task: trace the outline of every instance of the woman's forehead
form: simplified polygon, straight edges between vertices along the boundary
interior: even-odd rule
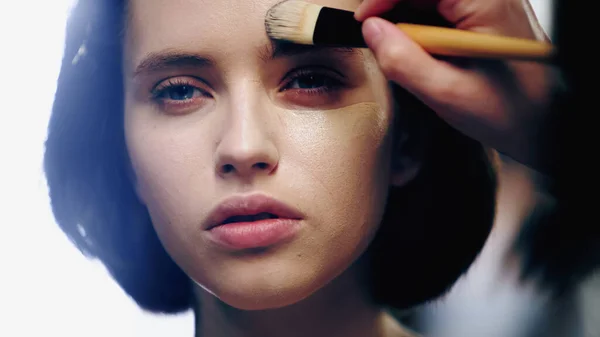
[[[268,41],[264,26],[264,20],[267,10],[282,0],[129,0],[129,20],[127,32],[127,51],[132,61],[143,55],[166,49],[185,49],[195,46],[202,46],[203,50],[207,49],[226,52],[235,52],[234,46],[245,47],[257,47]],[[361,0],[308,0],[321,5],[352,10],[358,6]]]

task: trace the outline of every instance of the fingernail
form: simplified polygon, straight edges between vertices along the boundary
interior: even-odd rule
[[[356,9],[354,13],[354,18],[359,21],[361,21],[364,19],[363,16],[365,5],[368,1],[362,1]]]
[[[368,19],[364,22],[363,27],[363,34],[366,41],[372,48],[377,45],[383,36],[382,31],[382,26],[380,21],[376,18],[371,18],[373,19]]]
[[[354,18],[358,21],[361,21],[361,17],[362,13],[361,6],[360,6],[355,10],[354,14]]]

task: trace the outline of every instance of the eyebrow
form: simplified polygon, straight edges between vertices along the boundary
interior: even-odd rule
[[[267,60],[271,60],[286,57],[300,56],[307,53],[328,52],[338,53],[361,54],[358,49],[342,47],[331,47],[325,46],[305,45],[271,40],[270,44],[265,46],[263,50],[259,51],[260,58],[266,61]]]
[[[141,74],[154,72],[178,66],[209,67],[214,66],[215,62],[210,58],[201,56],[197,54],[178,50],[167,50],[163,51],[150,53],[144,57],[135,69],[131,76],[135,78]]]

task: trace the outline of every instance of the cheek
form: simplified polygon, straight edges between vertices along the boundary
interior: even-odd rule
[[[296,190],[303,191],[313,214],[320,215],[323,229],[333,247],[340,245],[339,239],[345,241],[343,246],[352,249],[356,249],[365,244],[377,228],[383,211],[389,183],[389,177],[391,142],[390,128],[392,117],[390,108],[374,103],[361,103],[339,109],[320,112],[317,117],[300,115],[305,121],[294,121],[289,137],[298,145],[289,156],[291,162],[290,166],[298,168],[295,176],[303,178],[295,180]]]
[[[291,121],[292,125],[287,128],[291,130],[290,136],[295,144],[299,144],[296,150],[298,154],[289,157],[303,159],[303,166],[308,166],[326,176],[331,183],[337,182],[338,178],[349,179],[354,182],[366,172],[371,172],[371,168],[384,160],[383,151],[388,143],[388,128],[390,117],[377,103],[361,103],[338,109],[325,111],[317,115],[303,116],[297,117],[303,121]],[[353,173],[361,176],[352,177]]]
[[[202,219],[202,209],[196,206],[207,203],[201,198],[211,196],[210,184],[198,184],[197,181],[206,181],[206,174],[212,171],[211,145],[207,140],[210,136],[211,129],[204,126],[210,122],[191,115],[174,118],[161,115],[143,107],[126,108],[125,119],[125,131],[128,150],[135,175],[137,192],[141,200],[146,204],[158,232],[170,235],[176,235],[194,230],[198,223],[189,219]],[[178,231],[170,231],[164,230],[172,224],[177,224]]]

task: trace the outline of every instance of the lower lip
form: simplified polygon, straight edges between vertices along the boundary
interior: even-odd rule
[[[218,226],[211,228],[208,232],[212,240],[218,244],[227,248],[236,250],[258,248],[264,248],[280,244],[289,240],[294,237],[300,226],[300,220],[294,219],[266,219],[258,221],[233,223]]]

